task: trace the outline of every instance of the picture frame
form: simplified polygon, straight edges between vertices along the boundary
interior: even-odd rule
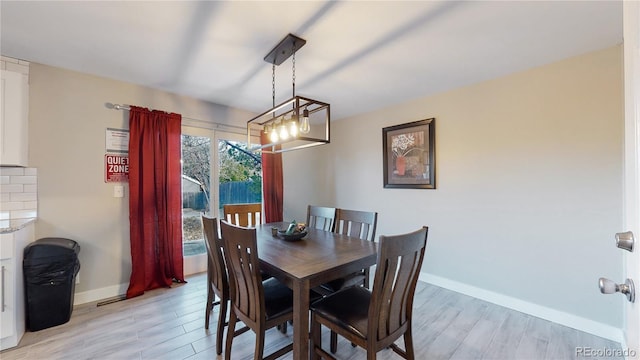
[[[436,189],[435,164],[435,117],[423,120],[382,128],[383,152],[383,166],[384,188]]]

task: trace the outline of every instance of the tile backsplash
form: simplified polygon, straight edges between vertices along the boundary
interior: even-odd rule
[[[37,218],[37,168],[7,167],[0,167],[0,220],[9,220],[29,218]]]

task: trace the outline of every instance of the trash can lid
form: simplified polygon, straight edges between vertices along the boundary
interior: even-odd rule
[[[24,258],[32,258],[63,256],[77,256],[80,250],[80,245],[74,240],[62,238],[42,238],[26,246],[24,250]]]

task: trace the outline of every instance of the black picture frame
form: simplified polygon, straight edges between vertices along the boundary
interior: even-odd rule
[[[436,189],[435,162],[435,117],[423,120],[382,128],[383,152],[383,166],[384,188]]]

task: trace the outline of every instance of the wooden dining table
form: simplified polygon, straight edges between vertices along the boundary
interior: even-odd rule
[[[258,255],[261,262],[261,268],[280,280],[292,289],[294,298],[293,315],[293,360],[309,359],[309,290],[329,281],[340,278],[375,264],[376,260],[377,243],[357,238],[318,229],[307,229],[308,234],[302,239],[295,241],[286,241],[280,235],[272,236],[272,228],[287,229],[288,222],[260,224],[256,226],[257,233]]]

